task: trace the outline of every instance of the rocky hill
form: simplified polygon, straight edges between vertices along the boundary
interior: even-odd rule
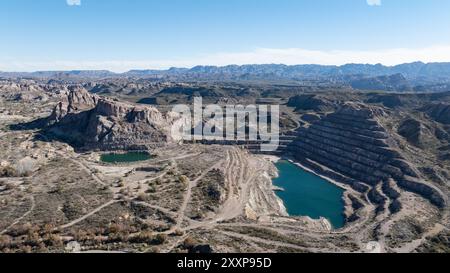
[[[201,97],[204,103],[236,103],[244,101],[248,101],[254,103],[256,99],[261,97],[261,91],[250,87],[230,86],[205,85],[195,86],[185,84],[183,85],[178,85],[167,87],[150,97],[145,97],[138,101],[139,103],[148,104],[157,104],[161,105],[174,104],[192,104],[195,97]]]
[[[406,78],[401,74],[394,74],[394,75],[371,77],[360,77],[354,80],[350,80],[350,84],[353,88],[363,90],[373,90],[396,91],[412,91],[412,87]]]
[[[450,124],[450,104],[448,103],[435,103],[423,107],[422,110],[428,114],[431,118],[438,122],[446,124]]]
[[[103,98],[89,93],[84,89],[72,89],[66,99],[58,104],[54,109],[50,117],[46,119],[47,126],[42,130],[45,134],[68,142],[76,147],[86,149],[106,149],[110,150],[119,149],[136,149],[143,146],[150,145],[161,145],[172,141],[171,134],[171,126],[177,120],[175,115],[171,113],[165,114],[160,113],[156,108],[145,106],[140,106],[119,102],[113,99]]]
[[[332,101],[325,97],[318,95],[299,95],[290,98],[287,104],[289,107],[293,107],[296,111],[301,110],[311,110],[319,112],[324,112],[336,109],[337,105],[336,103]]]

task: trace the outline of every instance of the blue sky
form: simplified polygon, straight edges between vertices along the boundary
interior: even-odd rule
[[[0,71],[26,71],[54,69],[108,69],[116,71],[123,71],[134,68],[164,68],[172,66],[217,65],[252,63],[279,63],[296,64],[305,63],[338,64],[354,62],[393,64],[417,60],[428,61],[450,61],[450,1],[442,0],[38,0],[0,0]]]

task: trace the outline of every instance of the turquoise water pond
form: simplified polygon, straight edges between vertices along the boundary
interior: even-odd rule
[[[105,154],[101,155],[101,161],[105,162],[106,163],[128,163],[133,162],[144,161],[150,159],[151,157],[148,153],[144,152],[127,152],[129,153],[125,153],[121,154],[119,153],[115,153]]]
[[[290,216],[308,216],[313,219],[317,219],[323,217],[329,220],[335,229],[342,228],[345,224],[344,213],[344,203],[342,199],[344,190],[339,187],[320,177],[304,170],[291,162],[282,160],[276,163],[279,173],[279,177],[273,180],[273,184],[284,189],[284,191],[277,191],[277,194],[283,201]]]

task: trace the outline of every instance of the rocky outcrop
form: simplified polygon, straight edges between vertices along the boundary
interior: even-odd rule
[[[409,191],[420,195],[428,199],[431,203],[440,208],[446,207],[445,206],[446,202],[442,195],[435,188],[418,181],[417,180],[413,178],[406,177],[404,178],[397,181],[397,182],[399,186]]]
[[[321,97],[318,95],[299,95],[291,98],[289,100],[287,105],[296,109],[296,111],[307,111],[312,110],[318,112],[322,112],[331,111],[335,110],[337,106],[334,102],[328,100],[328,99]]]
[[[399,135],[403,136],[408,142],[416,146],[421,147],[425,146],[431,140],[435,138],[432,130],[418,120],[411,118],[402,121],[399,126],[398,131]]]
[[[398,74],[389,75],[385,76],[386,75],[375,77],[364,77],[350,81],[350,85],[355,89],[368,90],[372,90],[395,91],[408,91],[412,90],[412,88],[408,81],[402,74],[398,73]]]
[[[96,104],[99,99],[99,97],[90,94],[86,89],[79,87],[70,87],[68,95],[60,102],[57,105],[48,119],[49,124],[53,124],[62,120],[67,114],[79,112],[87,110],[94,108]]]
[[[377,212],[384,211],[386,202],[390,202],[389,207],[392,212],[397,212],[401,207],[398,201],[400,195],[392,183],[396,184],[405,190],[419,194],[438,207],[443,207],[445,203],[438,190],[424,182],[420,182],[420,174],[403,157],[399,150],[394,146],[394,142],[379,121],[386,115],[383,108],[354,103],[347,103],[334,113],[328,115],[306,128],[299,130],[297,139],[288,148],[296,159],[306,166],[337,181],[350,185],[356,191],[367,194],[367,196],[372,203],[377,205]]]
[[[390,108],[394,108],[404,106],[405,102],[404,102],[402,97],[397,94],[374,94],[369,97],[366,101],[368,103],[378,104],[382,104],[384,106]]]
[[[423,111],[429,115],[432,119],[438,122],[445,124],[450,124],[450,104],[446,103],[436,103],[434,104],[430,104],[421,108],[421,111]]]
[[[140,106],[124,103],[90,94],[84,89],[77,89],[70,90],[70,92],[66,99],[58,104],[53,111],[51,115],[47,120],[47,126],[44,130],[45,133],[68,142],[77,148],[92,149],[136,149],[148,145],[161,145],[172,141],[171,134],[172,124],[178,120],[176,116],[170,113],[164,115],[155,108],[147,106]]]

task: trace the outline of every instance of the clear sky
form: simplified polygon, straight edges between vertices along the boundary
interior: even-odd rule
[[[306,63],[339,64],[353,62],[394,64],[418,60],[425,61],[450,61],[450,1],[446,0],[0,0],[0,71],[19,71],[70,69],[108,69],[116,71],[123,71],[134,68],[166,68],[172,66],[217,65],[255,63],[275,63],[298,64]]]

